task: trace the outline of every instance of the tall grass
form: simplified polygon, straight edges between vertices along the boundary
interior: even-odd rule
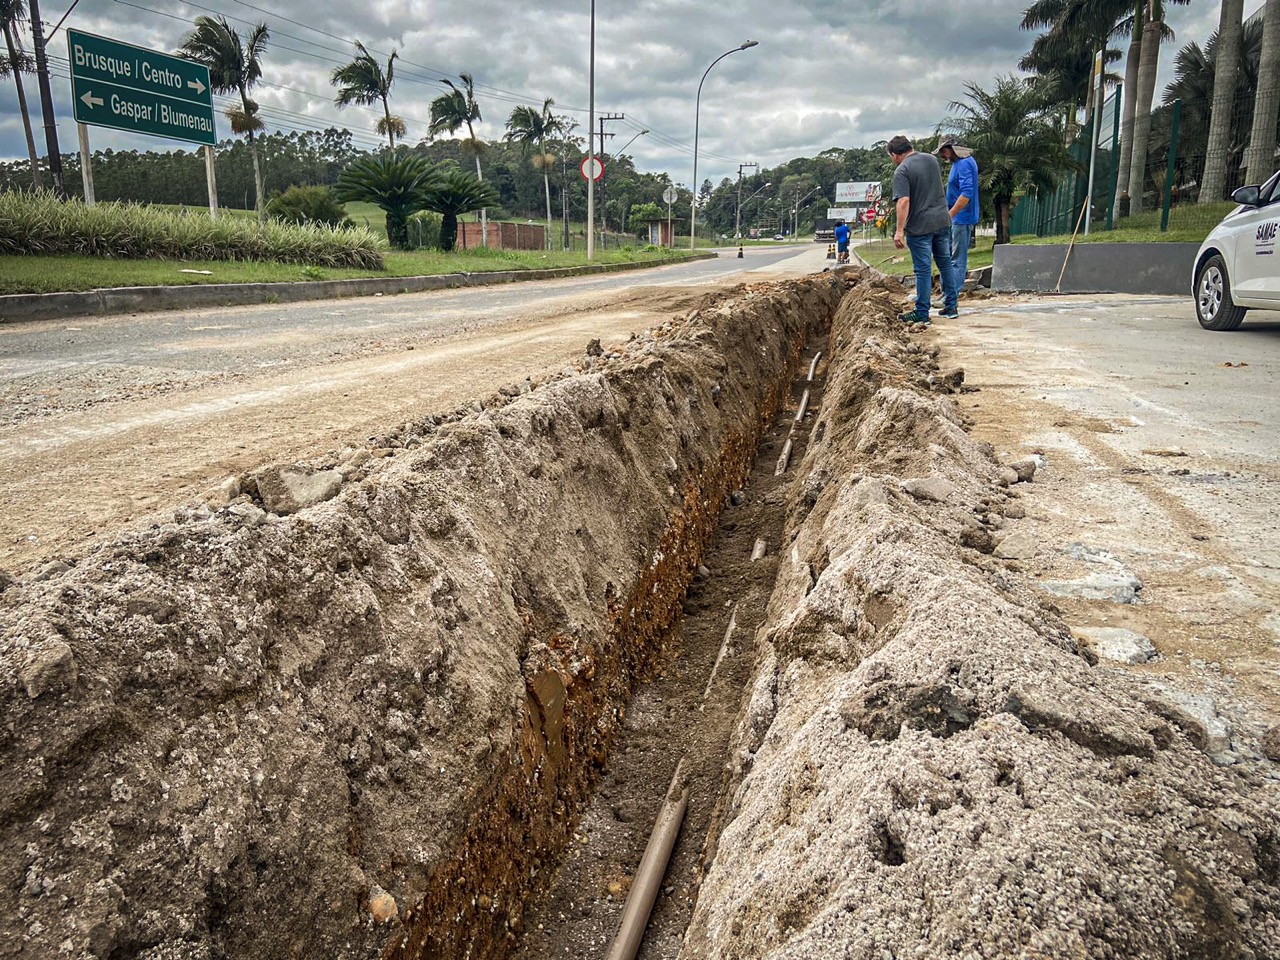
[[[62,201],[50,192],[28,193],[0,192],[0,253],[24,255],[74,254],[127,259],[266,261],[383,270],[382,241],[368,230],[268,222],[265,226],[242,218],[191,216],[152,207],[110,202],[89,207],[79,200]]]

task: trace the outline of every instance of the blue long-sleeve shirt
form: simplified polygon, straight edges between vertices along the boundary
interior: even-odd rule
[[[971,157],[958,159],[952,164],[948,179],[946,196],[948,208],[952,208],[961,195],[967,196],[969,202],[952,221],[957,224],[977,224],[979,220],[978,168],[975,160]]]

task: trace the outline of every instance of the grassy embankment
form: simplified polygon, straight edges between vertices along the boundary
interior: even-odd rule
[[[573,266],[587,263],[584,250],[566,252],[469,250],[446,254],[439,251],[387,251],[381,211],[369,204],[352,204],[347,207],[361,227],[353,232],[272,225],[259,229],[252,211],[228,211],[213,222],[201,210],[101,204],[94,208],[0,195],[0,202],[13,208],[0,210],[0,294],[63,292],[108,287],[317,280],[471,273]],[[658,262],[686,257],[687,250],[625,249],[597,250],[595,263]],[[371,229],[362,229],[367,216]],[[350,249],[347,255],[333,249]]]
[[[1235,204],[1228,202],[1222,204],[1186,205],[1171,209],[1168,231],[1161,232],[1159,228],[1161,217],[1160,210],[1146,212],[1119,222],[1118,228],[1110,231],[1094,229],[1089,235],[1077,234],[1075,243],[1158,242],[1183,242],[1200,243],[1225,215],[1235,208]],[[864,259],[888,274],[909,274],[913,271],[908,250],[896,251],[890,237],[858,246],[857,251]],[[969,252],[969,269],[975,269],[992,264],[994,237],[978,236],[976,248]],[[1065,244],[1071,242],[1071,234],[1044,237],[1020,236],[1013,238],[1012,243],[1032,245]]]

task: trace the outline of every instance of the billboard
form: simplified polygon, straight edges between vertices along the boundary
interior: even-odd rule
[[[827,209],[827,219],[836,220],[844,220],[847,222],[854,222],[860,214],[860,209],[855,207],[832,207]]]
[[[835,202],[837,206],[856,203],[863,204],[874,202],[879,199],[882,185],[878,182],[845,182],[847,183],[836,183]]]

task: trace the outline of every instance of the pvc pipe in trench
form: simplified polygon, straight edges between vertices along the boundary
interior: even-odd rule
[[[633,960],[638,951],[687,808],[689,793],[688,785],[682,783],[683,758],[678,764],[625,903],[619,929],[607,955],[607,960]]]
[[[810,366],[807,379],[808,382],[813,382],[815,375],[817,366],[822,355],[820,350],[814,357]]]

